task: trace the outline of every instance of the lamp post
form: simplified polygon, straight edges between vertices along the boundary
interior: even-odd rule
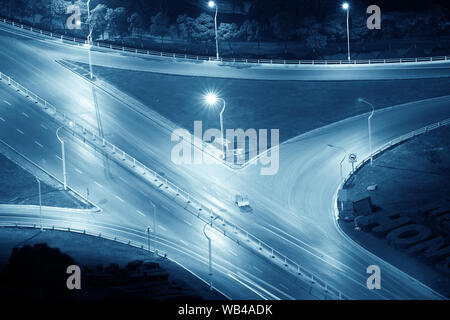
[[[150,202],[153,207],[153,230],[155,246],[155,251],[156,249],[156,208],[155,204],[151,201]]]
[[[352,60],[351,59],[350,52],[350,41],[349,24],[349,9],[350,7],[348,3],[346,1],[342,6],[343,9],[346,10],[347,16],[347,36],[348,54],[348,61]]]
[[[225,159],[226,153],[226,148],[224,140],[223,118],[223,114],[226,108],[226,101],[222,98],[216,97],[218,96],[214,93],[208,93],[205,97],[206,103],[211,106],[215,106],[219,100],[223,102],[223,107],[219,114],[221,133],[221,140],[223,156],[223,159]]]
[[[151,247],[150,246],[150,232],[151,228],[149,227],[147,227],[147,243],[148,251],[150,252]]]
[[[340,162],[340,178],[342,182],[344,180],[343,175],[343,170],[342,166],[345,159],[347,155],[347,152],[345,148],[337,146],[330,144],[328,144],[329,147],[341,150],[345,153],[344,156]]]
[[[214,1],[210,1],[209,0],[208,5],[210,8],[214,8],[215,6],[215,16],[214,20],[215,28],[215,32],[216,50],[216,59],[219,60],[219,56],[218,39],[218,35],[217,20],[218,10],[218,6]]]
[[[362,103],[364,103],[368,105],[372,108],[372,111],[368,118],[368,129],[369,139],[370,165],[373,166],[372,144],[372,135],[371,124],[371,120],[374,114],[375,110],[373,104],[361,98],[359,98],[358,101]]]
[[[211,238],[207,235],[206,230],[205,231],[207,225],[213,226],[213,222],[219,217],[215,217],[213,220],[211,216],[211,222],[209,223],[205,223],[203,230],[203,232],[208,241],[208,245],[209,263],[209,270],[210,290],[211,292],[213,288],[212,285],[212,278],[213,274],[212,269],[212,249]]]
[[[64,141],[60,138],[59,133],[59,131],[65,127],[67,125],[62,125],[64,126],[60,126],[56,131],[56,135],[61,144],[61,154],[63,166],[63,180],[64,190],[67,190],[67,184],[66,169],[65,150],[65,145]],[[69,122],[69,126],[73,126],[72,122]]]
[[[64,125],[63,125],[56,130],[56,135],[61,144],[61,152],[63,171],[63,180],[64,190],[67,190],[67,182],[66,171],[65,152],[65,145],[64,141],[60,138],[59,133],[60,130],[66,126]]]
[[[87,24],[89,27],[89,32],[87,37],[88,51],[89,71],[89,75],[91,80],[93,79],[92,60],[91,54],[92,38],[93,27],[92,26],[90,23],[84,23],[82,24]],[[90,0],[87,0],[86,6],[87,6],[88,21],[90,21]],[[77,21],[77,24],[80,25],[83,23],[81,21]]]
[[[93,79],[92,62],[91,52],[92,42],[92,36],[93,28],[91,24],[89,23],[88,22],[89,29],[89,33],[87,39],[89,47],[88,50],[88,54],[90,73],[89,72],[91,81]],[[88,21],[90,21],[90,0],[88,0],[87,3]]]
[[[42,203],[41,188],[41,184],[40,180],[36,177],[35,178],[38,184],[39,202],[40,221],[40,229],[41,233],[43,231],[42,218]]]

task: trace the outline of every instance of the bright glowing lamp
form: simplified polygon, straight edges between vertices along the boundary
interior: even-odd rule
[[[342,7],[344,10],[348,10],[349,8],[349,4],[345,2],[346,3],[343,3]]]
[[[213,1],[209,1],[208,4],[209,7],[211,8],[215,7],[215,2]]]
[[[209,94],[205,95],[205,100],[208,105],[215,105],[217,102],[218,98],[216,94],[212,93],[207,93]]]

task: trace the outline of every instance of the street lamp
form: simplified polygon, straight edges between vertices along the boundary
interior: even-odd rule
[[[156,249],[156,208],[155,204],[151,201],[150,202],[153,208],[153,230],[155,246],[155,251]]]
[[[340,178],[342,182],[344,180],[343,175],[343,168],[342,170],[343,163],[347,155],[347,152],[345,148],[337,146],[330,144],[328,144],[329,147],[341,150],[345,153],[344,156],[340,162]]]
[[[208,4],[208,5],[210,8],[214,8],[215,6],[215,16],[214,20],[215,26],[215,31],[216,49],[216,56],[217,60],[219,60],[219,56],[218,39],[218,35],[217,22],[218,8],[217,4],[213,1],[209,1]]]
[[[63,180],[64,190],[67,190],[67,185],[66,170],[65,151],[65,145],[64,141],[60,138],[59,133],[59,131],[65,127],[67,125],[61,125],[56,131],[56,135],[61,144],[61,153],[63,165]],[[69,125],[70,126],[74,125],[73,124],[70,120]]]
[[[372,108],[372,111],[368,118],[368,126],[369,140],[370,158],[370,165],[373,166],[372,144],[372,139],[371,124],[371,120],[374,114],[375,110],[374,105],[369,102],[361,98],[359,98],[358,101],[362,103],[364,103],[368,105]]]
[[[209,272],[210,286],[210,290],[211,292],[213,288],[212,285],[212,275],[213,277],[212,268],[212,249],[211,238],[206,234],[206,230],[205,230],[207,225],[213,226],[213,222],[219,217],[217,217],[213,219],[212,218],[211,216],[211,222],[209,223],[205,223],[203,230],[203,232],[208,241],[208,245],[209,261]]]
[[[41,233],[43,231],[42,218],[42,203],[41,188],[41,184],[40,180],[36,177],[35,178],[38,184],[39,202],[40,220],[40,229]]]
[[[342,8],[347,11],[347,35],[348,53],[348,60],[349,62],[351,58],[350,55],[350,41],[349,24],[349,9],[350,7],[348,3],[346,2],[342,4]]]
[[[89,45],[88,51],[89,67],[90,72],[89,73],[91,81],[93,79],[92,60],[91,54],[92,40],[92,36],[93,28],[91,24],[89,23],[87,23],[89,27],[89,33],[87,37],[88,47]],[[86,6],[87,4],[88,21],[90,21],[90,0],[88,0]],[[79,20],[77,23],[81,24],[81,22]]]
[[[226,147],[224,142],[223,121],[223,114],[225,110],[226,106],[226,101],[222,98],[218,97],[215,93],[209,93],[204,96],[206,103],[210,106],[215,106],[219,100],[223,102],[223,107],[221,111],[219,116],[220,120],[221,134],[221,142],[222,146],[223,158],[225,158],[226,152]]]

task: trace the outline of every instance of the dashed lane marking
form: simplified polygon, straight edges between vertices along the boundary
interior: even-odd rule
[[[125,202],[123,199],[116,195],[115,196],[119,201],[124,202]]]
[[[94,181],[94,185],[95,184],[101,188],[103,188],[103,186],[99,183],[96,181]]]
[[[139,210],[136,210],[136,212],[142,216],[146,217],[144,216],[146,215]]]

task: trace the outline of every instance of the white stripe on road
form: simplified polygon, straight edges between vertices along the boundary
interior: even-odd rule
[[[184,245],[188,245],[187,244],[184,240],[180,239],[180,243],[181,241]]]
[[[1,116],[0,119],[1,121],[6,122],[5,119],[4,120]]]
[[[235,256],[238,257],[238,256],[234,251],[230,250],[229,251],[230,253]]]
[[[75,171],[80,174],[84,173],[83,172],[77,168],[75,166]]]
[[[57,158],[62,161],[62,158],[60,156],[56,155]]]
[[[22,116],[23,114],[26,118],[30,118],[29,115],[24,112],[22,112]]]
[[[119,201],[124,202],[125,202],[123,199],[116,195],[115,196]]]
[[[17,130],[20,134],[24,135],[24,132],[19,129],[16,129],[16,132]]]
[[[39,125],[46,130],[48,130],[48,128],[43,124]]]
[[[261,270],[255,266],[253,266],[254,269],[261,273],[263,273],[262,270]]]
[[[37,141],[35,141],[35,145],[36,143],[39,147],[43,148],[43,145],[41,144]]]
[[[186,220],[183,220],[184,222],[190,226],[192,226],[192,224]]]
[[[136,210],[136,212],[140,214],[140,215],[145,217],[145,213],[144,215],[140,210]]]
[[[7,102],[9,101],[3,100],[3,102],[9,105],[11,105],[11,103]]]
[[[94,185],[95,184],[101,188],[103,188],[103,186],[99,183],[96,181],[94,181]]]
[[[163,231],[167,231],[167,229],[160,225],[158,225],[158,228],[162,229]]]
[[[284,285],[280,283],[279,285],[285,289],[285,290],[289,290],[289,288]]]

